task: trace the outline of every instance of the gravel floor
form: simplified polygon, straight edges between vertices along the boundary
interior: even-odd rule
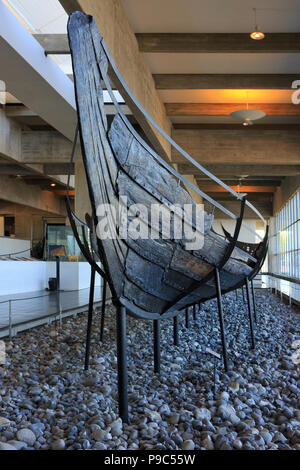
[[[172,321],[162,323],[162,370],[160,376],[153,374],[152,349],[152,323],[128,319],[128,344],[130,425],[123,425],[117,414],[117,388],[115,331],[113,309],[110,305],[103,346],[98,343],[99,317],[95,317],[90,372],[83,372],[84,347],[86,315],[65,320],[61,329],[54,324],[25,332],[6,344],[7,360],[6,367],[0,367],[0,449],[98,449],[166,449],[170,450],[217,449],[300,449],[300,386],[299,367],[292,358],[294,342],[300,339],[300,315],[273,296],[264,291],[257,294],[257,307],[259,319],[256,332],[257,346],[255,351],[250,351],[248,316],[240,294],[237,302],[234,293],[224,297],[225,324],[230,358],[230,371],[225,375],[221,360],[206,352],[206,346],[221,353],[216,301],[207,302],[188,330],[184,327],[184,317],[180,319],[180,347],[173,346]]]

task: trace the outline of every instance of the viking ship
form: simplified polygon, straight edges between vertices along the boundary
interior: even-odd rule
[[[267,224],[264,237],[259,243],[242,243],[238,241],[242,225],[245,226],[244,211],[246,206],[265,223],[264,218],[250,202],[203,167],[175,143],[152,119],[134,97],[121,76],[97,28],[94,18],[77,11],[71,15],[68,25],[68,32],[73,65],[78,121],[77,133],[80,137],[82,156],[85,168],[92,214],[89,224],[93,234],[92,245],[101,262],[101,269],[96,266],[85,241],[80,241],[72,212],[68,209],[73,230],[87,259],[108,283],[115,304],[119,310],[139,318],[158,321],[165,318],[175,317],[181,310],[215,297],[220,301],[221,295],[236,289],[251,281],[262,266],[267,248]],[[127,209],[134,205],[141,204],[150,212],[153,205],[160,204],[168,208],[188,204],[197,207],[188,190],[196,192],[212,207],[216,208],[235,221],[235,228],[232,235],[225,231],[223,236],[212,230],[213,214],[205,210],[202,228],[203,245],[195,250],[187,249],[187,239],[177,239],[174,233],[168,238],[164,236],[161,224],[156,227],[159,237],[122,237],[117,225],[114,237],[96,237],[96,228],[100,221],[98,208],[106,204],[118,211],[120,198],[126,198]],[[240,202],[240,213],[236,215],[196,187],[153,149],[141,134],[137,132],[120,107],[111,86],[111,76],[113,82],[139,113],[147,119],[151,126],[167,140],[193,166],[227,191]],[[107,118],[102,89],[106,89],[117,112],[110,124]],[[124,334],[124,315],[119,325]],[[195,217],[190,220],[191,226],[195,227]],[[126,386],[121,376],[121,388]],[[122,371],[122,365],[119,365],[119,376]],[[151,220],[144,223],[151,226]]]

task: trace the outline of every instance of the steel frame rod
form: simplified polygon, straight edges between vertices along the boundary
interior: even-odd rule
[[[220,278],[219,270],[217,267],[215,270],[215,280],[217,295],[218,311],[221,336],[223,353],[224,367],[224,368],[227,373],[228,369],[228,365],[227,348],[225,334],[224,322],[223,315],[222,296]]]
[[[186,328],[189,328],[189,308],[186,308],[185,311],[185,324]]]
[[[56,271],[57,287],[58,292],[60,289],[60,257],[58,256],[56,256]]]
[[[104,331],[105,317],[106,299],[107,282],[106,279],[102,278],[103,285],[102,294],[101,316],[100,331],[100,342],[103,342]]]
[[[85,356],[85,370],[88,370],[89,368],[90,353],[91,339],[92,323],[93,315],[94,291],[95,281],[95,271],[94,267],[91,267],[90,291],[89,296],[88,320],[87,327],[86,345]]]
[[[196,312],[197,314],[196,309],[196,304],[194,304],[193,307],[193,320],[196,321],[197,319],[197,317]]]
[[[153,331],[154,335],[153,339],[154,353],[154,372],[158,374],[160,374],[160,361],[161,357],[160,350],[160,342],[161,324],[160,320],[153,320]]]
[[[254,285],[253,280],[251,280],[251,286],[252,296],[253,306],[254,320],[256,324],[257,322],[257,318],[256,305],[256,301]]]
[[[120,305],[117,309],[116,316],[117,344],[117,352],[118,374],[118,385],[119,407],[119,414],[123,422],[128,423],[128,383],[127,360],[127,352],[126,329],[126,308]]]
[[[175,346],[179,346],[179,339],[178,322],[178,315],[176,315],[173,319],[173,330],[174,344]]]
[[[254,332],[253,317],[253,313],[252,309],[250,293],[249,280],[250,279],[246,278],[246,289],[247,299],[249,318],[250,329],[251,341],[251,349],[255,349],[255,341]]]
[[[244,287],[243,285],[241,288],[242,292],[243,302],[245,303]]]

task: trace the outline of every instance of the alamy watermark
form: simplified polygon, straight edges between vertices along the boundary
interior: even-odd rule
[[[293,104],[297,105],[300,104],[300,80],[293,80],[291,88],[296,90],[292,93],[291,99]]]
[[[0,366],[5,365],[6,363],[6,351],[5,342],[0,340]]]
[[[4,81],[0,80],[0,105],[5,105],[6,103],[6,86]]]
[[[204,208],[203,204],[178,204],[168,205],[159,203],[147,205],[139,203],[129,205],[127,196],[121,196],[116,204],[102,204],[97,207],[98,224],[96,228],[96,232],[99,239],[103,240],[120,238],[125,240],[129,238],[134,240],[143,239],[149,239],[156,240],[160,239],[169,240],[182,240],[186,250],[198,250],[202,248],[204,243]]]
[[[299,340],[295,340],[292,344],[292,348],[295,349],[295,350],[292,355],[292,360],[293,364],[298,365],[300,364],[300,338]]]

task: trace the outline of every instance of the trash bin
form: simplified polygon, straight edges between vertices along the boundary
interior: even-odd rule
[[[49,278],[49,290],[52,291],[56,291],[57,289],[57,278]]]

